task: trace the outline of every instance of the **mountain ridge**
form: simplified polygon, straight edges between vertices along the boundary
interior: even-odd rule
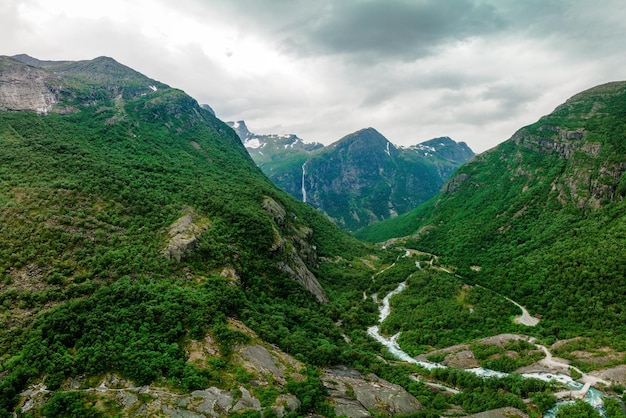
[[[238,121],[236,130],[251,156],[264,173],[284,190],[300,200],[305,201],[324,213],[339,226],[349,231],[407,212],[434,195],[453,171],[474,154],[464,142],[458,143],[446,137],[437,138],[409,147],[398,147],[373,128],[365,128],[348,135],[327,146],[314,143],[308,145],[294,135],[259,136],[250,132],[243,121]],[[228,122],[232,127],[236,123]]]
[[[412,237],[382,247],[361,243],[332,224],[323,214],[277,188],[256,165],[233,130],[181,90],[163,86],[107,58],[63,66],[63,74],[0,57],[0,128],[0,416],[314,416],[434,416],[471,414],[502,406],[514,407],[519,414],[541,414],[556,402],[555,394],[568,396],[557,383],[522,377],[523,367],[574,375],[573,370],[611,385],[601,391],[621,396],[620,366],[625,360],[623,239],[626,233],[621,171],[626,94],[612,89],[593,100],[585,100],[529,129],[494,153],[481,154],[459,169],[442,194],[418,208]],[[402,165],[403,151],[375,137],[376,148],[367,146],[375,131],[367,129],[330,157],[382,162],[383,174]],[[397,344],[409,355],[450,366],[428,370],[399,359],[376,341]],[[543,317],[532,329],[513,320],[520,306],[510,296]],[[502,378],[483,379],[464,369],[477,366],[514,373]],[[29,107],[33,96],[38,100],[46,92],[56,99],[45,112]],[[440,138],[407,154],[420,156],[448,143]],[[577,368],[546,365],[551,351]],[[351,151],[350,146],[375,153],[369,158]],[[372,328],[379,329],[381,339],[371,339]],[[6,105],[8,99],[22,104],[20,109]]]

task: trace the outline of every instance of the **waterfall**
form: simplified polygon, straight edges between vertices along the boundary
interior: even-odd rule
[[[305,204],[307,201],[307,196],[305,184],[306,166],[306,161],[302,166],[302,183],[301,187],[302,195],[302,200]]]

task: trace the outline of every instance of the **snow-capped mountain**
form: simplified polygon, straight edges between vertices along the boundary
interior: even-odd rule
[[[373,128],[364,129],[349,135],[326,147],[318,143],[307,143],[295,135],[257,135],[250,132],[243,121],[227,122],[237,133],[254,161],[272,181],[299,200],[304,201],[321,210],[340,227],[351,231],[409,211],[436,194],[451,174],[474,154],[464,142],[458,143],[447,137],[437,138],[404,148],[395,146]]]

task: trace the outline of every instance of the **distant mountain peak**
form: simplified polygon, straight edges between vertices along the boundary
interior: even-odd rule
[[[238,120],[240,121],[236,121],[232,122],[233,121],[226,122],[231,128],[232,127],[245,145],[245,141],[254,136],[249,130],[244,120]]]
[[[251,157],[268,177],[290,194],[322,211],[339,226],[350,231],[408,211],[437,193],[453,171],[465,161],[475,155],[465,144],[461,145],[446,137],[430,140],[422,147],[408,149],[396,146],[373,127],[364,128],[349,134],[326,147],[319,144],[313,149],[294,135],[258,135],[250,133],[243,121],[227,123],[239,134]]]
[[[474,153],[465,142],[457,142],[448,137],[441,137],[437,138],[434,138],[409,147],[407,148],[413,150],[423,156],[428,157],[435,153],[451,161],[460,162],[464,162],[475,156]]]
[[[349,148],[353,150],[356,149],[362,149],[362,152],[369,153],[380,153],[381,151],[391,156],[391,150],[396,150],[396,147],[384,136],[378,131],[372,127],[368,127],[349,134],[332,144],[328,146],[328,149],[338,149]]]
[[[313,143],[305,141],[294,134],[271,134],[267,135],[251,133],[244,120],[226,122],[237,134],[248,151],[258,164],[260,160],[265,161],[271,155],[282,154],[291,150],[307,153],[316,149],[322,148],[323,144],[313,142]]]

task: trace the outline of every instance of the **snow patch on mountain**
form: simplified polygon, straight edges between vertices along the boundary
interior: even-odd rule
[[[264,143],[260,143],[262,142],[257,137],[253,137],[253,138],[248,139],[244,142],[244,146],[247,148],[251,148],[256,149],[263,147]]]

